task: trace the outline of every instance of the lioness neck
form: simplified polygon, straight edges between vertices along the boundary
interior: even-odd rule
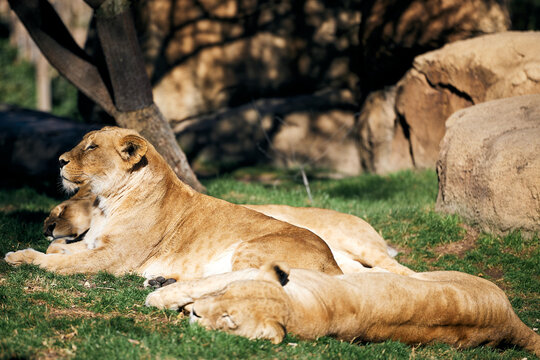
[[[98,195],[100,207],[107,217],[115,213],[118,209],[125,208],[152,208],[159,209],[164,207],[166,203],[178,203],[183,193],[190,198],[195,191],[178,179],[176,175],[162,157],[153,148],[148,151],[145,165],[127,173],[125,177],[105,188],[99,186],[93,186],[91,191]],[[175,193],[175,196],[170,196],[171,193]],[[156,203],[159,204],[156,208]]]

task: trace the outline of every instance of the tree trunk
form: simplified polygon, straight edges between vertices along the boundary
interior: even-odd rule
[[[168,122],[154,103],[146,107],[138,110],[127,112],[119,112],[116,117],[116,121],[120,126],[136,130],[153,144],[157,150],[165,159],[179,178],[199,191],[205,191],[204,187],[199,183],[189,164],[185,155],[177,144],[176,139]],[[193,186],[198,183],[200,187]],[[171,146],[171,144],[176,144],[176,146]]]
[[[38,110],[46,112],[50,112],[52,108],[51,83],[51,77],[49,71],[49,65],[47,61],[43,55],[37,52],[37,58],[35,62],[36,70],[37,106]]]

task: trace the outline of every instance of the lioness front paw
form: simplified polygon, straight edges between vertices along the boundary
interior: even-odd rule
[[[8,264],[16,266],[23,264],[32,264],[34,261],[41,253],[33,249],[29,248],[28,249],[16,251],[17,252],[10,252],[6,254],[4,259]]]
[[[190,298],[170,287],[165,288],[161,288],[149,294],[146,299],[145,305],[149,307],[156,307],[161,309],[177,310],[194,301]]]
[[[162,276],[159,276],[153,279],[148,279],[144,282],[144,286],[146,287],[150,287],[155,289],[163,287],[172,284],[176,282],[176,279],[172,278],[167,279]]]
[[[156,307],[160,309],[164,309],[168,308],[166,307],[162,298],[158,292],[159,291],[154,291],[148,295],[145,301],[145,305],[148,307]]]

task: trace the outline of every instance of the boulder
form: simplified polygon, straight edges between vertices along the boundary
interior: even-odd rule
[[[37,111],[21,109],[0,105],[0,169],[3,174],[8,174],[1,181],[8,184],[33,183],[40,185],[56,185],[59,177],[58,157],[64,152],[69,150],[81,141],[83,135],[92,130],[99,128],[99,126],[79,123],[72,120]]]
[[[407,137],[399,123],[395,109],[395,105],[396,87],[394,86],[370,93],[365,102],[358,118],[359,130],[359,140],[358,147],[359,155],[363,169],[369,172],[380,174],[385,174],[390,172],[413,167],[412,158],[409,149],[410,145]]]
[[[365,0],[360,3],[362,18],[360,36],[362,69],[360,76],[364,93],[390,85],[394,85],[410,68],[414,57],[423,53],[440,48],[445,44],[481,35],[509,30],[510,22],[508,12],[500,0],[446,0],[442,1],[424,0]]]
[[[167,118],[180,120],[248,102],[257,98],[292,96],[311,93],[327,88],[345,88],[358,94],[358,83],[370,90],[379,89],[384,85],[395,84],[410,67],[414,56],[438,48],[447,43],[483,34],[508,30],[510,22],[506,8],[497,0],[375,0],[331,1],[315,0],[299,1],[287,0],[278,2],[222,0],[151,0],[137,3],[136,14],[139,37],[154,88],[155,101]]]
[[[504,32],[456,42],[417,57],[411,70],[398,82],[395,96],[385,95],[386,101],[372,101],[386,92],[374,94],[364,105],[359,119],[360,141],[364,168],[380,173],[398,170],[408,166],[420,168],[434,168],[439,154],[439,144],[445,133],[445,123],[447,118],[457,110],[486,101],[519,95],[540,93],[540,32]],[[386,114],[386,126],[382,128],[372,125],[380,122],[380,114]],[[408,157],[412,159],[396,162],[396,158]],[[365,146],[371,143],[378,143],[378,146]],[[396,145],[406,142],[408,146]],[[390,104],[395,98],[395,105]]]
[[[515,230],[521,230],[524,235],[531,235],[540,232],[540,94],[514,97],[486,102],[456,112],[446,121],[446,133],[442,141],[437,168],[439,179],[439,191],[436,206],[436,210],[448,213],[456,213],[487,231],[502,234]]]
[[[168,119],[182,120],[241,105],[260,98],[273,98],[311,93],[329,87],[333,89],[356,86],[358,79],[353,69],[355,65],[352,56],[358,45],[358,32],[361,16],[358,7],[351,3],[332,2],[313,0],[299,2],[290,0],[275,2],[256,1],[240,2],[233,0],[152,0],[137,3],[136,14],[139,37],[154,89],[155,102]]]
[[[172,121],[172,126],[182,147],[192,162],[196,170],[201,170],[200,164],[215,163],[227,167],[252,164],[262,160],[280,166],[303,166],[321,168],[348,175],[359,174],[361,170],[356,138],[355,125],[356,106],[349,91],[332,91],[294,97],[262,99],[244,105],[181,121]]]

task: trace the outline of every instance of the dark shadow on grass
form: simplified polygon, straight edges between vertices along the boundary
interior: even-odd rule
[[[400,193],[405,193],[410,191],[410,184],[402,179],[394,177],[367,176],[359,181],[353,183],[341,182],[334,186],[328,188],[327,193],[332,197],[338,197],[346,199],[371,200],[388,200]]]
[[[45,239],[41,232],[43,221],[47,215],[47,213],[40,211],[17,210],[9,213],[0,213],[0,220],[5,228],[4,230],[8,235],[7,237],[0,239],[0,255],[10,251],[20,250],[29,247],[31,247],[39,251],[45,250],[48,245],[49,241]]]
[[[9,213],[5,215],[7,217],[25,224],[42,224],[44,220],[48,215],[48,213],[40,211],[17,210]]]

